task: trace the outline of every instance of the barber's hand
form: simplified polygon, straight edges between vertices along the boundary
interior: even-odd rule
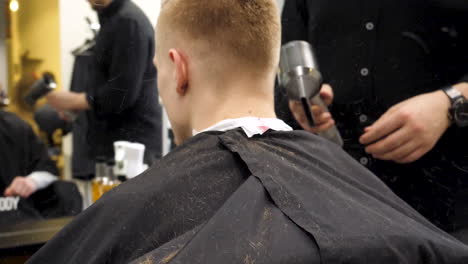
[[[450,125],[448,117],[448,111],[450,103],[446,95],[442,91],[438,91],[421,95],[411,98],[396,105],[391,108],[378,120],[371,126],[366,128],[364,135],[359,139],[362,144],[367,145],[366,152],[373,155],[377,159],[394,161],[398,163],[410,163],[419,159],[433,148],[437,142]]]
[[[314,119],[316,123],[314,127],[310,127],[308,120],[304,112],[302,103],[297,101],[289,101],[289,105],[291,112],[297,121],[301,126],[305,130],[313,133],[317,133],[325,131],[332,127],[335,123],[330,113],[325,111],[321,107],[314,105],[311,106],[311,111]],[[326,105],[330,105],[333,100],[333,91],[330,85],[324,84],[320,92],[320,96]]]
[[[23,198],[27,198],[37,190],[37,185],[34,181],[34,180],[24,177],[16,177],[8,188],[4,191],[4,196],[8,197],[11,196],[19,196]]]

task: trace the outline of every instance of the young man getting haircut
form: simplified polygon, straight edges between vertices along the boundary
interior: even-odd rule
[[[181,263],[438,263],[468,263],[468,247],[435,227],[391,192],[381,181],[332,143],[306,132],[294,131],[275,117],[273,101],[274,78],[278,62],[280,43],[280,21],[275,0],[168,0],[163,5],[157,27],[156,65],[159,71],[158,80],[161,95],[180,146],[143,174],[110,192],[82,214],[36,254],[28,263]]]

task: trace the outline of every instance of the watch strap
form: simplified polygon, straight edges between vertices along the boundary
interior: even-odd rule
[[[453,86],[449,86],[442,89],[445,94],[447,95],[451,102],[452,108],[456,102],[461,99],[465,99],[461,92],[456,89]]]
[[[455,113],[460,106],[461,108],[461,105],[468,104],[468,100],[464,97],[462,93],[453,87],[447,87],[442,89],[444,92],[449,98],[451,102],[451,106],[448,110],[448,117],[452,124],[454,123],[458,126],[460,127],[464,127],[467,125],[466,124],[462,122],[455,117],[456,113]]]

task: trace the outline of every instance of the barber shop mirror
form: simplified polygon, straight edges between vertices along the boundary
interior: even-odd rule
[[[160,1],[137,0],[130,4],[125,1],[104,1],[18,0],[0,0],[0,204],[0,263],[22,263],[84,209],[96,201],[105,193],[123,182],[140,174],[169,150],[170,142],[168,127],[163,127],[163,116],[158,97],[152,54],[131,54],[130,48],[137,50],[141,48],[127,46],[125,38],[131,39],[135,33],[123,28],[118,41],[114,39],[115,28],[100,26],[111,23],[115,16],[124,9],[132,10],[146,29],[145,38],[140,45],[155,46],[146,40],[154,41],[153,30],[160,8]],[[126,94],[102,95],[95,92],[106,90],[106,86],[121,86],[120,90],[131,90]],[[112,61],[112,52],[118,53],[129,50],[127,57],[135,59],[117,63]],[[119,72],[125,72],[125,77],[118,79]],[[109,97],[114,97],[112,105],[107,104]],[[109,84],[108,79],[115,79],[115,84]],[[141,73],[132,71],[137,68]],[[85,102],[85,107],[78,105]],[[72,98],[61,98],[68,95]],[[73,96],[80,97],[78,101]]]
[[[414,220],[452,242],[453,237],[468,244],[468,52],[467,0],[395,0],[391,1],[357,0],[348,1],[332,0],[226,0],[247,9],[240,13],[259,12],[257,17],[235,17],[220,24],[234,28],[249,19],[253,21],[263,14],[266,18],[256,24],[265,26],[239,40],[248,29],[244,28],[229,36],[228,41],[208,41],[209,47],[193,60],[176,45],[165,54],[157,54],[157,40],[177,38],[176,30],[168,30],[164,36],[154,33],[164,3],[170,6],[172,0],[0,0],[0,263],[23,263],[87,209],[94,206],[72,229],[93,217],[106,219],[96,207],[113,211],[112,224],[120,225],[122,234],[142,218],[153,217],[159,206],[148,200],[141,201],[137,191],[125,192],[133,199],[109,198],[112,202],[103,203],[102,196],[109,197],[147,171],[164,171],[164,164],[177,167],[183,161],[175,159],[164,162],[159,161],[179,145],[176,155],[191,152],[183,147],[186,142],[202,149],[210,144],[197,145],[191,138],[200,134],[219,135],[228,129],[240,129],[254,141],[275,127],[306,131],[286,138],[290,141],[313,135],[318,153],[340,153],[331,165],[315,156],[289,166],[296,169],[302,165],[315,162],[312,167],[340,177],[351,177],[350,182],[340,180],[338,192],[348,188],[373,196],[365,201],[389,201],[377,195],[388,195],[400,202],[387,206]],[[284,125],[257,124],[259,118],[250,108],[244,116],[232,116],[206,111],[200,119],[191,118],[201,110],[186,101],[187,90],[207,79],[205,75],[193,77],[193,65],[210,60],[215,51],[223,53],[224,65],[236,65],[232,56],[250,56],[246,64],[254,67],[230,67],[226,80],[216,80],[222,67],[206,68],[220,89],[247,76],[253,80],[261,77],[271,83],[271,90],[250,94],[235,104],[228,103],[244,90],[232,94],[217,92],[206,96],[206,108],[220,103],[240,109],[251,102],[274,103],[274,116],[268,116]],[[186,21],[166,18],[164,22],[191,33],[194,46],[208,36],[223,37],[226,32],[187,11],[173,15],[186,16],[195,25],[187,25]],[[172,245],[198,233],[201,219],[182,217],[180,226],[184,232],[170,239],[163,260],[168,263],[183,249]],[[150,248],[119,250],[108,259],[147,264],[145,257],[159,257]],[[249,148],[232,147],[242,141],[223,138],[215,145],[225,151],[232,151],[235,162],[244,161],[242,151]],[[268,48],[279,51],[272,56],[278,74],[261,75],[256,69],[272,62],[262,58]],[[374,176],[376,189],[361,186],[354,174],[357,169],[361,175]],[[296,155],[302,151],[279,151],[284,145],[267,142],[273,145],[266,154],[280,156],[287,152]],[[129,216],[116,200],[125,205],[135,203],[145,208]],[[223,7],[214,5],[213,9],[194,3],[192,7],[216,16]],[[170,60],[173,72],[162,72],[160,59]],[[206,187],[219,182],[216,178],[200,185],[215,193],[222,187]],[[184,182],[186,189],[174,201],[199,187]],[[293,220],[269,192],[274,207]],[[206,163],[200,162],[185,170],[190,177],[193,170]],[[157,245],[150,229],[147,247]],[[138,189],[147,194],[157,187],[149,185]],[[260,11],[279,10],[281,18]],[[265,162],[265,172],[279,164]],[[275,32],[282,35],[269,47],[264,42],[275,41]],[[350,206],[333,210],[341,212],[353,211]],[[174,89],[175,93],[160,88],[161,83]],[[194,126],[194,120],[206,122],[203,127]],[[53,250],[33,259],[48,258]],[[218,156],[205,161],[223,167],[216,163]],[[260,257],[259,244],[251,243]],[[254,263],[247,253],[243,262]],[[258,102],[253,99],[260,94],[266,97]],[[292,169],[284,175],[298,176]],[[242,172],[255,169],[239,166]],[[68,249],[76,245],[65,240]],[[272,26],[276,17],[281,26]],[[266,210],[263,221],[272,215]],[[176,211],[166,209],[164,216]],[[187,208],[176,202],[174,207]],[[54,255],[63,257],[65,250]],[[200,197],[189,197],[192,202]],[[156,200],[162,197],[149,195]]]

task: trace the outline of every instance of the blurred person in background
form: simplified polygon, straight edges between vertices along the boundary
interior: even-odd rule
[[[47,97],[49,104],[60,111],[87,111],[88,123],[87,140],[94,157],[113,158],[113,141],[126,141],[142,143],[146,146],[145,161],[149,165],[161,156],[161,109],[158,103],[159,99],[156,82],[156,70],[152,62],[154,54],[154,32],[151,24],[145,14],[130,0],[88,0],[92,7],[98,14],[101,27],[94,46],[96,71],[93,77],[93,87],[87,87],[84,92],[79,93],[61,90],[50,93]]]

